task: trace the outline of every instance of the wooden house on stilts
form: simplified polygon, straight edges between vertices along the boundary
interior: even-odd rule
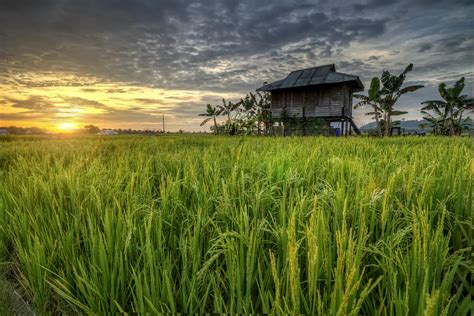
[[[360,134],[359,130],[352,119],[352,96],[353,92],[359,92],[364,90],[364,87],[358,76],[336,72],[335,65],[331,64],[311,68],[293,71],[284,79],[269,84],[265,84],[256,91],[268,92],[271,93],[271,112],[273,120],[281,125],[290,124],[291,121],[295,122],[322,121],[329,129],[332,122],[337,122],[338,132],[343,135],[348,135],[353,133]]]

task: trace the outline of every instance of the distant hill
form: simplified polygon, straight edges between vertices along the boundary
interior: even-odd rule
[[[419,131],[423,130],[418,126],[423,123],[427,123],[427,121],[423,120],[406,120],[400,122],[400,127],[405,129],[406,132],[415,131]],[[376,129],[376,121],[369,123],[358,128],[362,131],[366,131],[374,129]]]

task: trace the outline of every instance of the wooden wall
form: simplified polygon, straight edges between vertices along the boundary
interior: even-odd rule
[[[348,116],[352,116],[352,91],[350,87],[343,85],[299,88],[271,92],[272,114],[275,118],[279,118],[284,107],[287,113],[291,117],[303,117],[303,115],[308,118],[313,117],[331,117],[344,115]]]

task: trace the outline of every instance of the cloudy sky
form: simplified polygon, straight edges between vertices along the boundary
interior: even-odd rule
[[[437,85],[443,81],[451,83],[462,76],[466,77],[467,83],[464,94],[473,95],[474,30],[473,26],[474,0],[369,0],[347,1],[334,0],[308,1],[300,0],[250,1],[110,0],[0,0],[0,125],[37,126],[51,129],[92,123],[102,127],[152,129],[161,129],[161,114],[165,113],[167,129],[201,130],[199,114],[207,103],[219,104],[221,98],[237,100],[248,91],[253,91],[264,82],[281,79],[293,70],[335,62],[338,71],[358,75],[367,87],[372,76],[379,76],[384,68],[398,73],[411,61],[415,68],[408,76],[408,83],[425,83],[426,88],[401,98],[399,108],[409,111],[405,119],[418,118],[421,100],[437,99]],[[360,126],[369,119],[358,110],[355,120]]]

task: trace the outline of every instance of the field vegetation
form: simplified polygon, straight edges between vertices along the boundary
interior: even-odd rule
[[[39,314],[62,313],[148,312],[317,314],[466,315],[471,307],[472,202],[473,148],[470,138],[411,137],[378,139],[309,137],[305,138],[196,136],[142,137],[138,136],[82,137],[67,139],[4,137],[0,143],[0,312],[33,311]]]

